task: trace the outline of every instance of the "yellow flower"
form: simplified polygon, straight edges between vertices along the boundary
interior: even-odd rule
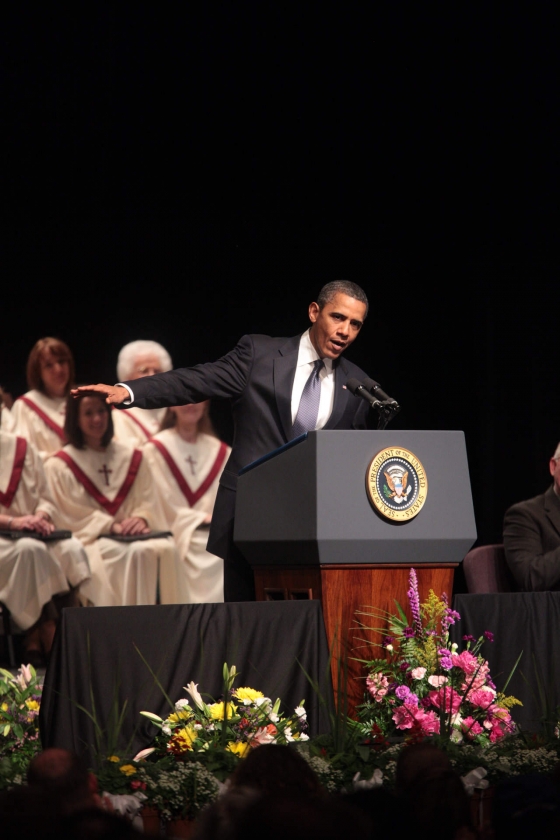
[[[1,706],[2,711],[8,711],[9,707],[7,703],[5,701]]]
[[[38,711],[40,708],[40,704],[35,700],[31,699],[26,701],[26,704],[27,708],[31,711]]]
[[[244,701],[248,700],[253,704],[256,699],[264,697],[263,693],[257,690],[255,690],[249,687],[240,687],[233,693],[236,698],[240,701]]]
[[[175,734],[171,737],[167,745],[167,749],[175,755],[180,755],[190,749],[191,749],[197,737],[197,732],[192,726],[188,726],[176,731]]]
[[[231,752],[239,756],[239,757],[243,757],[250,749],[250,744],[246,742],[228,742],[226,749]]]
[[[121,772],[127,776],[130,776],[135,774],[136,773],[136,769],[133,765],[127,764],[128,765],[124,765],[119,768]]]
[[[179,730],[175,733],[176,737],[183,739],[189,747],[193,744],[197,737],[197,731],[192,726],[188,726]]]
[[[166,722],[169,723],[177,723],[181,720],[187,720],[193,716],[191,711],[185,708],[169,715]]]
[[[211,718],[217,720],[224,719],[224,701],[212,704],[208,708],[209,713]],[[232,703],[227,703],[227,719],[230,719],[237,710],[236,706]]]
[[[119,763],[120,762],[120,758],[118,756],[114,755],[110,756],[109,756],[107,760],[115,763]]]

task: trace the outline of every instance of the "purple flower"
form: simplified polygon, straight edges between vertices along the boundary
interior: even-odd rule
[[[414,629],[410,627],[406,627],[404,630],[404,637],[407,638],[413,638],[415,634],[415,633]]]
[[[483,632],[485,637],[488,641],[493,642],[494,640],[494,635],[492,631],[487,630]]]
[[[409,692],[409,693],[404,700],[404,704],[408,707],[412,707],[417,708],[418,706],[418,696],[413,692]]]
[[[431,701],[429,697],[427,696],[422,698],[421,702],[424,708],[429,708],[431,705]]]
[[[404,685],[400,685],[395,689],[395,694],[399,700],[404,700],[408,697],[411,693],[410,689]]]
[[[394,638],[390,636],[385,636],[382,643],[382,646],[386,647],[387,645],[392,644],[393,644]]]
[[[403,671],[407,671],[409,667],[409,663],[407,662],[402,662],[400,665],[400,670]]]
[[[441,667],[446,670],[450,670],[453,666],[452,660],[450,656],[443,656],[440,660]]]
[[[447,656],[447,657],[451,656],[451,651],[445,648],[441,648],[437,651],[440,656]]]
[[[412,569],[411,567],[409,575],[409,589],[407,593],[409,600],[413,621],[413,626],[416,633],[421,637],[423,628],[422,628],[419,596],[417,575],[413,567]]]
[[[474,636],[470,635],[464,635],[462,638],[463,641],[470,642],[475,642],[476,640]]]
[[[388,685],[387,689],[388,693],[394,693],[397,688],[399,687],[399,683],[393,681],[393,682]]]

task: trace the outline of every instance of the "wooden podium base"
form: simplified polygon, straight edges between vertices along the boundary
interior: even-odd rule
[[[348,704],[350,713],[362,702],[365,685],[364,667],[353,658],[365,659],[382,658],[383,651],[374,645],[386,634],[360,629],[358,621],[369,627],[383,626],[370,616],[356,615],[356,611],[373,609],[394,612],[396,599],[410,618],[407,595],[410,566],[399,564],[379,564],[371,565],[357,564],[353,565],[329,565],[309,567],[253,566],[257,600],[294,600],[317,599],[321,601],[328,642],[333,654],[331,667],[335,697],[337,688],[338,658],[348,656]],[[455,563],[416,566],[421,601],[425,600],[431,588],[439,596],[445,591],[451,601]]]

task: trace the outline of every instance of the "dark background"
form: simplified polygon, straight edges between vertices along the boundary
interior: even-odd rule
[[[67,341],[75,353],[79,381],[114,381],[117,350],[130,339],[153,338],[167,346],[177,367],[213,359],[229,350],[246,331],[288,336],[306,328],[306,307],[324,283],[342,276],[360,283],[371,297],[372,313],[350,355],[404,405],[395,427],[465,430],[480,542],[500,541],[503,511],[510,503],[543,491],[549,483],[547,462],[560,437],[560,395],[558,391],[558,196],[557,71],[553,4],[488,6],[479,14],[468,3],[435,9],[419,4],[226,3],[154,11],[138,4],[75,9],[63,16],[50,9],[18,10],[5,25],[3,50],[6,70],[3,175],[3,277],[0,298],[0,382],[16,396],[26,389],[24,371],[28,352],[38,337],[53,333]],[[217,425],[226,438],[232,430],[226,409],[216,407]]]

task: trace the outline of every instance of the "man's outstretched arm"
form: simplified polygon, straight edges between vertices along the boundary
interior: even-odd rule
[[[133,404],[141,408],[155,408],[199,402],[212,398],[233,398],[241,394],[247,382],[251,369],[253,358],[253,343],[250,336],[244,336],[233,350],[215,362],[203,364],[190,368],[183,368],[131,381],[126,383],[134,395]],[[121,385],[112,385],[98,384],[85,386],[72,390],[72,395],[77,396],[81,393],[95,393],[103,395],[108,404],[119,406],[130,403],[130,391]]]

